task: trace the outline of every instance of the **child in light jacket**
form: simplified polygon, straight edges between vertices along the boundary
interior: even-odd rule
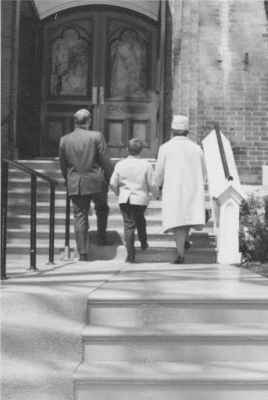
[[[149,202],[149,192],[155,193],[153,182],[153,169],[150,163],[146,160],[141,158],[140,154],[143,148],[143,143],[138,139],[132,138],[128,144],[128,157],[118,162],[116,165],[110,181],[111,188],[119,198],[119,204],[123,219],[124,227],[124,235],[127,252],[126,262],[135,263],[135,230],[137,227],[138,236],[142,249],[145,250],[148,248],[146,227],[146,222],[144,214]]]

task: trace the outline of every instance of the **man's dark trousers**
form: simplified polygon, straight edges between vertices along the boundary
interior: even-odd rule
[[[135,249],[134,245],[135,239],[135,228],[137,228],[138,236],[140,242],[143,245],[147,243],[146,222],[144,215],[147,206],[139,205],[135,205],[128,203],[124,203],[119,205],[120,207],[124,224],[124,234],[126,246],[127,250],[128,258],[132,260],[135,258]]]
[[[95,205],[95,209],[97,218],[97,233],[99,241],[105,241],[106,232],[109,209],[107,202],[107,192],[101,192],[88,195],[75,195],[71,196],[73,207],[74,219],[75,235],[77,247],[79,254],[88,254],[88,231],[89,227],[88,222],[88,215],[91,201],[93,201]]]

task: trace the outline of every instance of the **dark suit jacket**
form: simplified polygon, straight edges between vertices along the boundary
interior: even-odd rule
[[[102,133],[97,131],[89,131],[84,129],[76,128],[74,131],[62,137],[60,141],[59,150],[60,165],[63,176],[66,181],[69,195],[83,195],[103,192],[106,191],[113,168],[111,162],[107,154],[107,147]]]

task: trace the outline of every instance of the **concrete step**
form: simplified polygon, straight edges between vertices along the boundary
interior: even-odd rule
[[[137,263],[171,263],[176,257],[176,251],[174,242],[158,241],[149,241],[149,249],[145,251],[140,250],[140,245],[137,240],[135,244],[136,248],[136,259]],[[94,241],[89,241],[89,248],[88,252],[90,261],[97,260],[109,260],[124,261],[126,258],[126,250],[119,235],[119,239],[116,240],[115,244],[106,246],[97,246]],[[215,249],[199,248],[192,248],[185,256],[185,262],[194,264],[199,263],[215,263],[216,257]],[[15,238],[8,240],[7,247],[7,254],[29,254],[30,248],[30,235],[27,239],[22,239]],[[48,247],[49,243],[48,239],[37,239],[37,254],[48,254]],[[60,239],[56,235],[55,244],[55,255],[61,255],[64,249],[64,238]],[[75,242],[72,234],[70,246],[73,254],[76,248]],[[113,231],[115,237],[117,237],[118,232]]]
[[[22,239],[30,236],[30,220],[19,216],[15,217],[13,221],[8,220],[8,238],[11,240],[15,238]],[[147,225],[147,233],[149,241],[174,242],[174,238],[172,234],[161,233],[161,225],[150,219]],[[207,234],[208,228],[202,232],[202,235],[193,233],[189,236],[192,243],[192,248],[203,248],[209,250],[215,247],[215,240],[214,236]],[[37,228],[37,237],[41,239],[47,239],[49,235],[49,220],[38,217],[37,219],[38,223]],[[109,231],[117,231],[119,236],[123,239],[123,225],[120,216],[112,218],[109,218],[107,235],[109,236]],[[64,239],[65,235],[65,219],[55,218],[55,238]],[[96,228],[96,218],[90,220],[90,230],[95,232]],[[73,220],[72,222],[70,236],[74,238]]]
[[[268,294],[260,296],[257,294],[250,297],[245,294],[241,297],[233,295],[223,294],[217,289],[205,296],[198,287],[205,287],[209,281],[199,279],[191,289],[191,294],[182,288],[187,287],[186,278],[182,275],[182,281],[181,285],[177,285],[175,292],[167,293],[163,290],[163,294],[154,296],[144,281],[143,285],[146,289],[147,295],[140,290],[134,288],[130,289],[122,287],[120,291],[112,287],[100,296],[90,297],[88,303],[88,322],[92,325],[125,328],[153,328],[160,325],[165,326],[172,324],[183,323],[187,324],[191,323],[238,324],[260,324],[268,320]],[[159,279],[151,280],[155,287],[161,287],[161,278],[170,267],[164,265],[163,269],[159,263]],[[197,270],[199,266],[192,265],[193,271]],[[188,266],[181,265],[182,271]],[[148,279],[152,276],[148,272]]]
[[[190,364],[186,363],[158,362],[146,363],[104,362],[100,363],[81,364],[74,374],[74,388],[75,400],[86,400],[90,399],[99,400],[146,400],[150,399],[159,400],[252,400],[267,400],[268,394],[268,363],[238,363],[234,362]]]
[[[8,189],[8,198],[9,204],[15,204],[16,199],[27,198],[29,197],[31,192],[30,187],[27,183],[18,182],[10,182]],[[40,202],[40,200],[47,201],[49,200],[50,193],[49,186],[45,183],[41,183],[43,184],[38,184],[37,189],[37,198]],[[66,190],[64,185],[60,185],[56,187],[55,195],[56,199],[66,199]],[[108,198],[109,204],[118,204],[118,199],[116,195],[110,190],[108,194]],[[149,207],[155,208],[154,203],[161,211],[161,200],[156,200],[152,199],[149,204]],[[205,198],[206,208],[209,209],[211,208],[210,199],[208,195]]]
[[[30,205],[30,195],[29,199],[21,197],[15,198],[9,198],[8,208],[9,214],[12,216],[16,211],[16,214],[24,214],[29,215]],[[160,221],[161,215],[161,204],[156,202],[151,202],[148,207],[146,211],[146,215],[148,216],[157,217]],[[66,201],[64,197],[59,198],[58,199],[56,195],[55,208],[56,213],[65,214]],[[37,211],[43,213],[47,213],[48,215],[50,205],[47,200],[37,201]],[[120,211],[117,200],[115,201],[109,201],[110,215],[117,214],[121,216]],[[91,209],[94,214],[94,204],[92,204]]]
[[[29,215],[30,205],[30,192],[26,195],[25,191],[22,191],[20,196],[16,193],[9,197],[8,206],[8,212],[11,216],[15,213],[16,214]],[[37,203],[37,211],[48,215],[49,209],[49,193],[40,193],[40,191],[37,195],[38,200]],[[159,221],[161,218],[161,202],[156,200],[151,200],[146,211],[146,216],[158,217]],[[56,212],[65,215],[66,199],[65,192],[56,192],[55,204],[55,208]],[[120,210],[119,208],[117,199],[113,195],[109,196],[108,201],[110,210],[110,214],[120,214]],[[94,203],[92,203],[91,208],[93,215],[94,213]],[[72,202],[71,207],[72,209]]]
[[[24,174],[18,175],[21,173],[17,173],[9,173],[8,185],[8,189],[10,194],[16,193],[20,193],[20,189],[25,188],[27,193],[30,188],[30,183],[31,181],[29,176]],[[57,192],[61,191],[65,191],[64,180],[59,171],[54,171],[53,174],[47,173],[48,176],[57,180],[57,184],[56,189]],[[38,190],[45,192],[49,188],[49,184],[44,180],[38,177],[37,181],[38,185]],[[210,200],[209,194],[206,187],[206,201]],[[47,171],[42,170],[38,171],[46,174]],[[116,197],[114,193],[110,191],[111,196]]]
[[[15,213],[10,211],[8,214],[8,218],[9,226],[12,226],[15,233],[15,226],[19,228],[27,229],[27,225],[29,228],[30,213]],[[158,216],[153,216],[149,215],[146,219],[147,221],[148,229],[152,229],[154,231],[159,233],[161,230],[161,219],[158,218]],[[109,216],[108,221],[110,228],[121,227],[123,222],[121,214],[119,212],[115,212]],[[37,221],[40,226],[40,230],[42,230],[42,224],[46,224],[49,223],[49,212],[37,211]],[[65,226],[65,213],[61,212],[55,212],[55,221],[56,225],[61,226]],[[89,215],[90,226],[95,226],[96,224],[95,212]],[[71,212],[70,219],[73,223],[74,220],[73,215]]]
[[[28,223],[30,218],[30,199],[20,199],[19,203],[16,201],[8,206],[8,211],[7,215],[10,223],[16,226],[17,222],[17,218],[19,218],[19,224],[24,222]],[[160,206],[149,205],[145,213],[146,220],[148,225],[159,225],[160,229],[162,223],[161,216],[162,214]],[[37,204],[37,217],[39,223],[47,222],[49,218],[49,203],[40,201]],[[65,206],[61,203],[65,203],[65,199],[56,199],[55,214],[56,222],[58,221],[65,222]],[[122,216],[119,208],[117,203],[113,203],[109,202],[109,221],[117,219],[122,223]],[[208,222],[201,232],[208,232],[208,233],[213,231],[213,221],[208,221]],[[92,206],[89,215],[90,220],[95,217],[95,209],[93,204]],[[72,206],[70,216],[71,220],[73,220],[73,217]]]
[[[89,325],[83,330],[82,337],[84,360],[86,362],[120,361],[137,362],[149,362],[161,361],[193,363],[216,361],[234,361],[238,362],[245,361],[268,361],[268,324],[200,324],[189,324],[180,323],[172,325],[157,326],[152,329],[146,328],[131,328],[96,326]]]

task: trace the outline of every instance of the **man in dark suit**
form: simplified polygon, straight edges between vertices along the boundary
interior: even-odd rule
[[[103,136],[101,132],[89,130],[91,122],[91,115],[89,111],[85,109],[81,109],[74,114],[74,121],[75,127],[74,131],[62,137],[60,141],[59,149],[60,167],[67,186],[68,193],[72,200],[75,223],[75,234],[77,246],[81,261],[87,260],[88,248],[87,238],[88,230],[88,216],[91,200],[95,203],[95,207],[97,218],[97,222],[98,244],[103,245],[106,241],[106,231],[109,208],[107,202],[107,194],[109,181],[113,169],[110,159],[107,154],[107,147]]]

